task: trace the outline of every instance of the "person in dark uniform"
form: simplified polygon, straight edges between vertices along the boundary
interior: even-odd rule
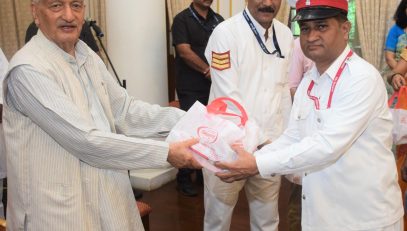
[[[213,11],[210,7],[214,0],[193,0],[189,7],[175,16],[172,29],[173,44],[176,50],[176,56],[175,60],[176,66],[176,89],[181,109],[187,111],[197,100],[206,106],[208,102],[209,93],[211,84],[209,66],[205,58],[204,53],[208,40],[213,30],[218,24],[224,20],[223,17]],[[179,169],[177,176],[177,188],[183,195],[190,196],[196,196],[197,192],[192,183],[191,179],[192,169]],[[196,174],[202,176],[202,172]]]
[[[94,38],[88,21],[85,21],[85,23],[83,25],[79,39],[83,41],[95,52],[99,55],[100,55],[98,46],[95,39]],[[38,28],[34,22],[32,22],[29,26],[26,31],[25,42],[26,43],[35,35],[37,34]]]

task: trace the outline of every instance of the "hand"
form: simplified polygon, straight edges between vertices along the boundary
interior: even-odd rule
[[[407,182],[407,158],[406,158],[402,166],[401,167],[401,176],[403,180],[403,181]]]
[[[191,150],[190,147],[195,144],[200,140],[193,138],[184,141],[172,143],[169,146],[169,151],[167,161],[172,165],[177,168],[190,168],[201,169],[202,167],[195,159]]]
[[[211,79],[211,74],[209,70],[205,75],[205,78],[209,79],[210,81]]]
[[[396,90],[396,91],[400,89],[400,87],[406,85],[406,80],[405,80],[403,75],[397,73],[393,75],[391,82],[391,84],[394,90]]]
[[[210,67],[209,66],[202,72],[204,75],[204,77],[210,80],[211,78]]]
[[[221,169],[227,170],[230,172],[219,172],[215,174],[224,182],[231,183],[235,181],[242,180],[247,178],[259,174],[256,161],[254,156],[250,153],[244,150],[241,144],[235,144],[231,147],[237,154],[237,158],[235,161],[227,163],[225,162],[219,162],[215,163],[215,166]]]

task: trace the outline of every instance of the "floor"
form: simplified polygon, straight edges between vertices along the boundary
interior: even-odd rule
[[[196,197],[187,197],[180,194],[176,191],[176,185],[175,181],[171,181],[171,182],[156,190],[147,192],[143,192],[143,196],[140,200],[149,204],[152,208],[152,212],[149,219],[150,231],[199,231],[203,230],[203,218],[204,214],[203,201],[203,186],[196,185],[199,191],[199,195]],[[232,218],[231,231],[249,231],[249,220],[248,205],[243,190],[241,193]],[[285,178],[282,178],[282,185],[280,190],[279,207],[280,220],[279,227],[279,231],[289,231],[288,227],[289,227],[287,216],[288,214],[287,207],[290,184]],[[300,227],[296,227],[290,231],[300,231]]]
[[[149,192],[144,192],[141,201],[147,202],[151,206],[153,210],[150,216],[150,231],[198,231],[203,230],[203,218],[204,214],[203,199],[203,186],[197,186],[199,190],[199,195],[196,197],[186,197],[180,194],[176,190],[176,185],[175,180],[156,190]],[[235,208],[234,213],[232,218],[231,231],[246,231],[250,230],[249,225],[248,203],[242,190],[238,203]],[[282,214],[287,214],[287,205],[289,186],[288,184],[284,179],[280,193],[280,222],[279,231],[288,231],[288,225],[287,216]]]

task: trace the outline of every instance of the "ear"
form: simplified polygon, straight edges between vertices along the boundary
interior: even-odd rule
[[[39,23],[37,13],[37,8],[36,4],[32,3],[31,4],[31,11],[35,24],[38,26]]]
[[[344,33],[344,37],[347,41],[349,38],[349,34],[352,27],[352,25],[350,21],[346,21],[342,23],[341,28]]]

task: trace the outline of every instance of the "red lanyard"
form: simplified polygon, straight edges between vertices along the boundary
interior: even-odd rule
[[[351,49],[343,61],[341,65],[336,74],[332,84],[331,87],[330,93],[327,105],[327,109],[329,109],[331,107],[331,103],[334,91],[337,83],[346,65],[346,61],[353,55],[353,51]],[[307,93],[309,98],[314,101],[315,106],[318,111],[320,109],[320,105],[319,100],[316,96],[311,95],[311,92],[314,86],[315,82],[312,80],[308,88]]]

